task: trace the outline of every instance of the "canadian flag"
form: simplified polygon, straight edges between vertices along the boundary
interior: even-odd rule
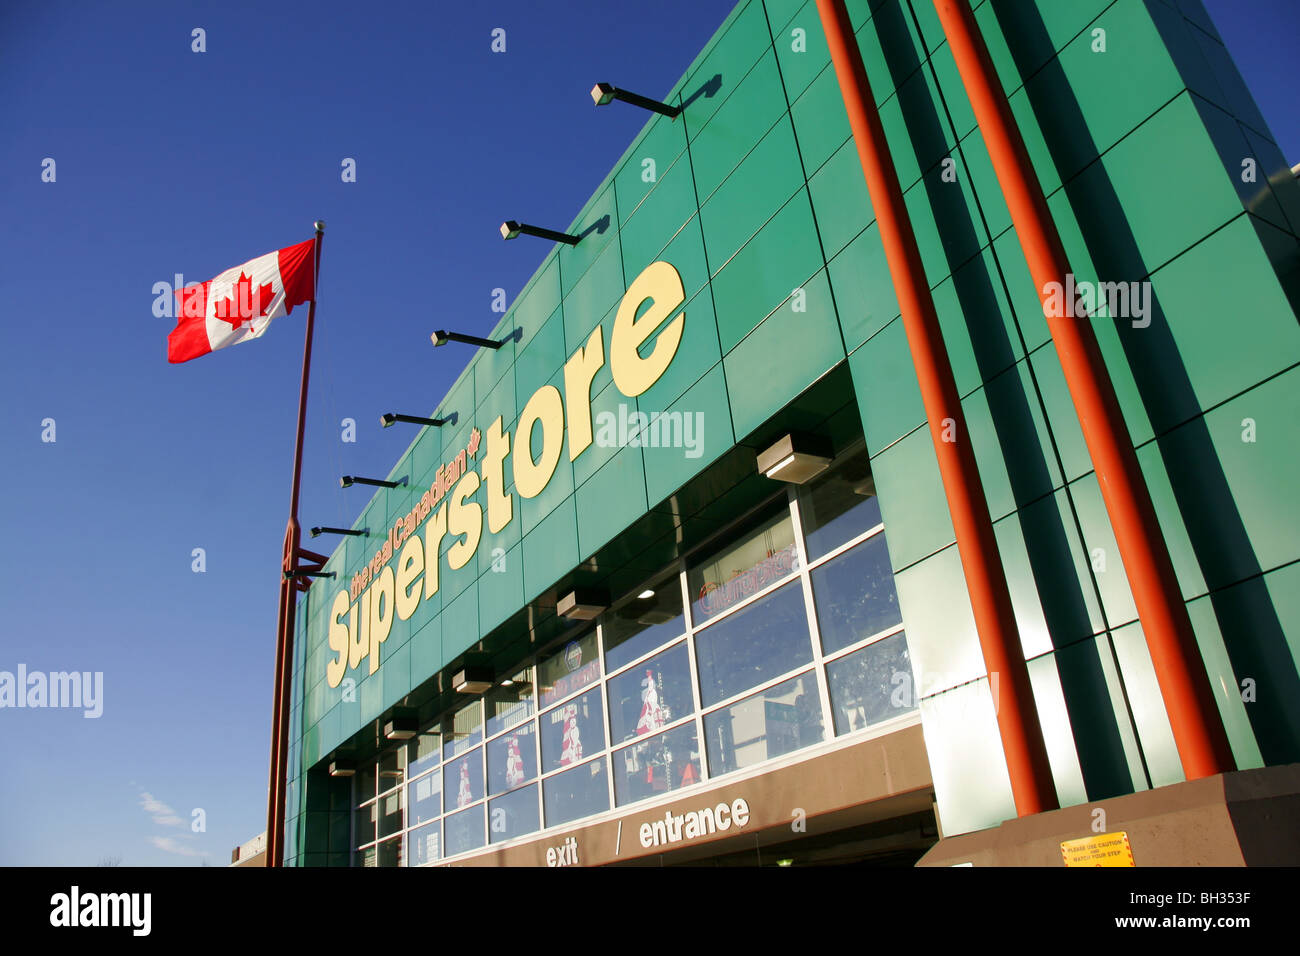
[[[226,271],[205,283],[176,290],[178,322],[168,339],[168,362],[180,363],[213,351],[261,337],[273,319],[290,313],[293,307],[314,298],[314,239],[261,256]]]

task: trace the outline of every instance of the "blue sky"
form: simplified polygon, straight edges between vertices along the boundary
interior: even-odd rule
[[[0,864],[91,865],[108,856],[130,865],[224,865],[233,847],[263,830],[278,562],[287,509],[304,306],[253,343],[171,367],[165,345],[173,320],[152,315],[154,282],[202,281],[257,255],[310,238],[313,219],[327,220],[302,489],[302,524],[349,525],[369,498],[364,489],[339,489],[338,474],[385,475],[415,435],[410,428],[379,429],[382,411],[431,412],[471,355],[469,349],[431,349],[428,332],[440,326],[484,334],[495,324],[490,292],[502,286],[513,299],[547,251],[538,241],[502,242],[496,228],[505,217],[565,227],[644,124],[644,113],[619,105],[596,111],[587,92],[598,79],[656,96],[671,87],[731,9],[732,0],[658,0],[654,4],[210,3],[7,3],[0,11],[0,129],[0,294],[6,304],[0,360],[0,439],[7,546],[0,548],[0,670],[104,672],[103,716],[91,720],[72,710],[0,710]],[[1292,0],[1211,0],[1207,5],[1288,159],[1300,161],[1290,50],[1300,19]],[[357,420],[357,442],[341,443],[339,422]],[[206,30],[207,53],[191,52],[192,28]],[[491,53],[491,30],[506,29],[506,53]],[[340,181],[343,158],[356,159],[357,182]],[[45,156],[56,160],[56,182],[40,181]],[[206,571],[192,571],[193,548],[205,549]],[[55,420],[55,442],[41,441],[43,419]],[[191,831],[194,809],[204,810],[206,831]]]

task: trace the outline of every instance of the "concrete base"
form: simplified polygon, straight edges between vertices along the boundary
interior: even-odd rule
[[[994,828],[942,839],[918,861],[918,866],[948,866],[965,863],[977,866],[1064,866],[1060,845],[1064,841],[1121,831],[1127,833],[1136,866],[1300,866],[1300,763],[1228,773],[1007,821]],[[1095,813],[1104,810],[1104,823]]]

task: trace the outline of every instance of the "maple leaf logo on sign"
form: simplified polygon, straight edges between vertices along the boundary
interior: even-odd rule
[[[466,448],[467,452],[470,457],[475,457],[481,441],[481,434],[478,428],[473,428]]]
[[[215,303],[215,318],[230,324],[233,331],[240,328],[247,320],[249,331],[253,329],[252,319],[267,315],[273,296],[273,283],[267,283],[255,288],[251,277],[244,274],[241,269],[240,277],[232,288],[230,296]]]

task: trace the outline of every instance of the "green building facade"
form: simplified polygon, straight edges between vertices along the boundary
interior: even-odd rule
[[[407,484],[377,492],[354,522],[370,534],[345,539],[297,607],[285,863],[340,866],[471,860],[495,848],[560,842],[574,827],[775,768],[797,772],[801,753],[820,755],[920,724],[936,821],[944,836],[988,829],[1015,815],[990,688],[898,303],[814,2],[742,0],[664,100],[683,112],[651,119],[571,223],[581,242],[553,248],[492,333],[505,347],[475,352],[447,396],[429,395],[432,414],[455,422],[423,429],[387,477]],[[983,1],[972,4],[1079,283],[1122,282],[1131,294],[1125,315],[1091,319],[1157,511],[1238,769],[1300,762],[1300,494],[1300,330],[1296,310],[1300,189],[1201,5],[1195,0]],[[1184,775],[1095,474],[1028,268],[949,48],[929,0],[859,0],[848,5],[936,304],[1006,572],[1062,807],[1179,783]],[[648,678],[656,706],[681,698],[669,720],[645,723],[647,687],[638,684],[642,721],[624,739],[675,726],[659,751],[620,752],[617,668],[659,647],[616,661],[620,608],[679,582],[683,597],[633,627],[662,632],[681,661]],[[809,622],[797,650],[754,651],[752,680],[725,670],[725,657],[748,660],[744,621],[702,630],[705,596],[727,588],[728,541],[748,546],[735,600],[779,620],[776,594],[802,595]],[[829,483],[792,486],[757,471],[756,455],[792,431],[829,444],[833,477],[868,503],[845,505]],[[628,291],[653,263],[667,263],[680,282],[680,301],[638,348]],[[592,686],[600,731],[582,729],[596,761],[554,760],[547,750],[567,746],[575,711],[544,707]],[[739,717],[709,710],[765,685],[763,753],[740,758]],[[615,776],[604,805],[584,814],[558,780],[572,765]],[[484,461],[497,420],[511,442],[494,511]],[[597,327],[602,361],[590,376],[591,441],[575,441],[575,388],[594,364]],[[401,541],[422,540],[424,578],[438,555],[436,592],[404,561]],[[554,400],[564,399],[564,443],[547,477]],[[473,697],[453,687],[465,670],[487,669],[492,689]],[[376,596],[390,568],[397,586],[376,608],[358,593],[369,564]],[[591,622],[556,612],[570,593],[593,606]],[[419,735],[399,744],[383,734],[392,720],[416,722]],[[673,768],[651,794],[628,791],[632,765],[648,781]],[[635,438],[638,412],[676,435]],[[616,857],[653,846],[622,830]],[[845,514],[844,530],[825,548],[814,539]],[[506,742],[492,733],[525,720],[530,729]],[[453,526],[429,545],[442,506]],[[511,467],[531,435],[532,467]],[[330,776],[330,762],[356,765],[354,776]],[[689,676],[691,687],[664,685],[668,671]]]

